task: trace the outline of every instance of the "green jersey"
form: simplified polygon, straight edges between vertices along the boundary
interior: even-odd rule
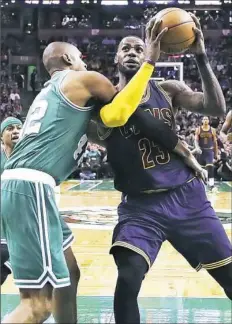
[[[87,138],[86,133],[93,106],[87,107],[79,107],[75,105],[66,98],[62,92],[61,87],[62,82],[70,70],[56,72],[36,97],[30,108],[25,122],[22,131],[19,142],[17,143],[11,156],[5,165],[5,169],[24,168],[33,169],[44,172],[52,176],[55,180],[57,185],[68,177],[76,168],[80,163],[87,145]]]
[[[6,162],[8,159],[8,158],[4,149],[5,148],[1,148],[1,157],[0,155],[1,161],[1,175],[4,170],[4,167]]]

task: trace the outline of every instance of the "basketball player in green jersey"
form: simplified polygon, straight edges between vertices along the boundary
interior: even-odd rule
[[[14,147],[16,144],[19,138],[19,133],[22,127],[22,122],[18,119],[13,117],[9,117],[2,121],[1,126],[1,141],[3,145],[1,148],[1,174],[3,171],[5,163],[12,152]]]
[[[1,124],[1,141],[3,145],[1,145],[1,173],[3,172],[5,163],[11,154],[15,145],[17,142],[19,138],[19,134],[20,130],[22,127],[22,123],[19,119],[12,117],[7,117]],[[1,285],[4,283],[7,277],[11,272],[11,268],[9,262],[8,263],[9,258],[9,254],[5,238],[4,239],[1,235]]]
[[[19,139],[19,134],[22,127],[22,123],[19,119],[12,117],[7,117],[1,124],[1,138],[3,145],[1,148],[1,174],[4,169],[4,167],[12,152],[15,146]],[[68,267],[70,275],[70,279],[73,285],[70,287],[72,300],[75,298],[75,304],[73,312],[76,319],[76,298],[77,286],[80,276],[80,272],[78,267],[70,245],[73,243],[74,237],[71,231],[65,221],[61,217],[61,223],[63,234],[63,249]],[[11,272],[11,266],[9,260],[9,254],[6,239],[1,237],[1,285],[4,283],[8,276]],[[59,187],[55,187],[55,194],[57,205],[59,200]],[[59,290],[55,290],[54,295],[56,299],[60,298]],[[67,303],[69,295],[64,298]]]
[[[160,53],[160,41],[167,29],[162,30],[156,37],[160,22],[155,22],[153,28],[153,35],[148,43],[147,60],[123,90],[118,94],[110,81],[100,74],[92,71],[87,72],[78,49],[70,44],[57,42],[49,44],[43,55],[43,62],[51,77],[34,101],[29,110],[22,132],[21,137],[5,167],[2,177],[1,193],[2,197],[2,228],[7,240],[15,284],[19,287],[21,301],[19,306],[3,320],[3,323],[41,323],[48,318],[53,306],[53,314],[57,323],[76,323],[73,313],[74,304],[64,299],[67,292],[66,287],[70,285],[69,273],[62,248],[63,235],[60,217],[55,200],[54,187],[67,178],[81,161],[87,144],[86,130],[94,107],[89,103],[92,98],[97,99],[105,104],[100,111],[102,122],[108,127],[116,127],[124,125],[137,108],[151,76]],[[61,298],[52,300],[53,288],[60,292]]]

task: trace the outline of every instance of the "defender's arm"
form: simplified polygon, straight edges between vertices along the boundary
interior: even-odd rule
[[[150,78],[154,70],[154,66],[148,63],[144,63],[136,74],[119,94],[109,80],[102,75],[97,72],[93,71],[85,74],[86,76],[83,80],[84,86],[90,92],[90,96],[98,99],[107,104],[101,108],[100,113],[100,117],[104,124],[108,127],[116,127],[124,125],[137,108],[143,96]]]

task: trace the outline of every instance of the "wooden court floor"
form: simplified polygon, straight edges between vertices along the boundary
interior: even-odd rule
[[[81,316],[87,316],[87,309],[93,309],[93,313],[98,309],[97,316],[81,320],[85,323],[95,318],[95,323],[109,323],[113,321],[112,314],[112,299],[116,278],[116,268],[111,257],[108,252],[111,242],[112,229],[117,220],[116,207],[120,200],[120,194],[113,190],[113,183],[109,181],[93,181],[82,183],[75,181],[69,181],[61,184],[60,209],[66,220],[72,228],[75,238],[73,249],[81,270],[81,280],[79,286],[79,304],[82,310]],[[208,275],[204,270],[197,272],[190,267],[183,257],[176,252],[169,243],[165,242],[154,265],[144,281],[142,290],[140,294],[141,302],[144,308],[142,317],[146,323],[153,323],[154,314],[148,309],[159,309],[165,318],[164,308],[175,311],[182,309],[182,317],[177,313],[169,319],[160,319],[159,323],[174,323],[184,320],[185,303],[192,301],[193,304],[189,305],[189,311],[193,308],[200,310],[205,307],[220,313],[212,317],[212,324],[217,318],[217,323],[231,323],[231,305],[225,296],[222,290]],[[231,183],[222,183],[217,186],[217,191],[208,194],[215,210],[226,219],[225,224],[226,231],[230,239],[232,234],[231,229],[231,223],[227,221],[231,216]],[[10,277],[2,287],[3,313],[17,301],[17,289]],[[200,323],[201,316],[196,320],[194,313],[188,315],[187,323]],[[101,306],[105,311],[100,312]]]

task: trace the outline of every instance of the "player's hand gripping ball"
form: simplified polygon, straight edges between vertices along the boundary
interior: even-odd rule
[[[159,32],[166,27],[168,27],[168,30],[162,38],[160,45],[161,51],[170,54],[176,54],[184,52],[191,47],[195,40],[196,34],[195,30],[196,26],[195,22],[191,15],[186,11],[182,9],[178,8],[169,8],[159,11],[155,17],[155,18],[162,21],[158,31]]]

